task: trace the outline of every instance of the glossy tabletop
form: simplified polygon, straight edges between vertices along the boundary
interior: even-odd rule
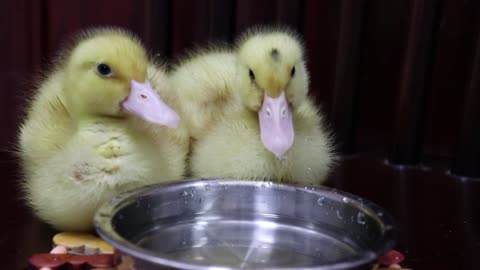
[[[373,201],[388,210],[395,217],[400,229],[400,240],[396,249],[402,252],[406,258],[402,266],[415,269],[479,269],[476,260],[480,255],[480,179],[463,179],[438,170],[432,170],[426,167],[404,168],[389,165],[384,160],[352,157],[340,161],[338,166],[331,176],[327,184]],[[23,201],[19,186],[21,180],[14,160],[5,158],[0,161],[0,169],[2,173],[2,186],[0,190],[0,197],[3,216],[0,223],[1,234],[0,239],[0,249],[2,261],[2,269],[26,269],[28,257],[35,253],[44,253],[50,250],[52,236],[57,232],[34,217]]]

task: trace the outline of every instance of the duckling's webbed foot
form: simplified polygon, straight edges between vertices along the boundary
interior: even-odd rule
[[[104,164],[106,163],[92,165],[92,164],[87,162],[83,162],[77,164],[73,166],[72,174],[71,175],[71,179],[77,182],[94,181],[100,182],[109,178],[115,174],[119,172],[120,168],[118,165],[112,164]]]
[[[119,159],[127,154],[125,147],[120,139],[121,138],[113,137],[95,146],[89,150],[86,148],[86,153],[80,154],[74,159],[75,161],[67,172],[69,178],[76,182],[86,182],[90,181],[103,182],[112,182],[108,180],[120,171],[120,166],[121,162]]]
[[[118,157],[124,154],[121,148],[121,143],[115,138],[111,138],[111,139],[104,143],[96,147],[95,151],[100,155],[105,158],[109,159]]]

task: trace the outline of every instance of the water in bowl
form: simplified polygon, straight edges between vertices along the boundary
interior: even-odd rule
[[[142,247],[173,260],[198,265],[211,265],[237,268],[292,267],[308,267],[331,264],[353,259],[364,254],[364,250],[343,237],[344,233],[327,228],[319,228],[318,225],[302,223],[298,220],[282,218],[277,216],[263,216],[229,218],[224,216],[203,216],[187,220],[178,219],[156,223],[163,225],[150,228],[145,232],[137,236],[135,242]]]

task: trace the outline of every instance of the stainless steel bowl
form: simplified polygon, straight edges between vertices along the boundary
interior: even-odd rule
[[[197,180],[154,186],[124,194],[103,205],[95,216],[96,229],[100,236],[117,248],[118,263],[134,265],[135,269],[193,269],[197,270],[212,269],[369,269],[377,258],[393,247],[396,239],[396,231],[391,217],[379,207],[354,195],[327,188],[304,187],[263,182],[215,179],[211,180]]]

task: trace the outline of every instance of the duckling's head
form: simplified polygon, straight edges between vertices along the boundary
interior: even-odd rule
[[[80,117],[101,116],[121,118],[125,118],[132,115],[150,122],[173,127],[177,126],[179,119],[178,114],[165,104],[157,93],[152,87],[147,77],[148,58],[144,48],[136,37],[126,31],[115,29],[99,29],[85,32],[77,39],[71,50],[64,54],[63,65],[65,72],[63,84],[68,107],[74,115]]]
[[[258,113],[262,141],[265,147],[275,155],[278,159],[282,159],[284,155],[292,145],[294,140],[294,134],[292,110],[307,97],[308,85],[308,75],[304,61],[302,44],[293,32],[278,30],[259,30],[249,31],[238,43],[237,60],[237,80],[238,90],[244,104],[248,109]]]

